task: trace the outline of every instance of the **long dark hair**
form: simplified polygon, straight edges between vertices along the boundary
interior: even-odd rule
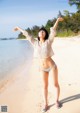
[[[41,28],[40,28],[38,32],[40,32],[42,29],[46,34],[44,40],[47,40],[49,36],[49,34],[47,30],[43,27]],[[38,35],[38,41],[40,41],[40,37]]]

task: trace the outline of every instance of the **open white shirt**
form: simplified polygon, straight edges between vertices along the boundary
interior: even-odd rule
[[[50,30],[49,38],[46,40],[45,40],[41,45],[39,40],[38,42],[38,38],[34,39],[36,38],[31,38],[33,37],[29,35],[27,31],[24,31],[23,34],[25,37],[26,35],[27,41],[28,39],[33,46],[34,48],[34,57],[37,58],[41,58],[42,59],[47,58],[53,56],[54,53],[52,47],[52,43],[54,40],[54,38],[56,34],[56,30],[53,29],[53,27],[51,27]]]

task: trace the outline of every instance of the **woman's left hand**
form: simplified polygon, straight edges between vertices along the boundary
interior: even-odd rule
[[[56,20],[61,21],[65,20],[61,17],[60,17]]]

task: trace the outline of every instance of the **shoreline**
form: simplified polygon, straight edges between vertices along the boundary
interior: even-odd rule
[[[80,111],[80,106],[79,108],[80,102],[80,70],[79,72],[80,68],[80,55],[79,51],[80,45],[76,39],[76,41],[70,40],[60,40],[56,39],[54,42],[53,47],[55,54],[52,58],[56,63],[58,67],[59,73],[58,72],[59,77],[59,81],[61,90],[60,101],[62,104],[62,106],[58,111],[55,107],[54,102],[55,104],[54,98],[55,90],[53,86],[52,76],[50,72],[49,79],[49,97],[48,97],[50,109],[49,108],[48,113],[70,113],[79,113]],[[26,66],[24,65],[22,69],[17,71],[16,70],[15,79],[10,85],[8,84],[0,94],[0,105],[7,105],[8,107],[8,112],[11,113],[41,113],[42,111],[41,112],[43,105],[43,98],[42,87],[43,89],[42,82],[42,78],[41,74],[37,68],[36,63],[36,61],[33,61],[33,63],[29,65],[28,69],[26,64]],[[27,74],[30,77],[28,78],[27,79]],[[27,69],[29,70],[26,70]]]
[[[21,65],[22,66],[17,67],[17,69],[13,69],[15,70],[11,72],[6,75],[6,77],[0,80],[0,93],[6,89],[4,88],[7,88],[10,84],[14,83],[15,80],[19,78],[22,74],[20,74],[26,71],[26,73],[27,73],[29,66],[27,65],[27,61],[26,63]],[[29,78],[29,76],[26,77]],[[30,65],[30,64],[29,63],[29,65]]]
[[[54,38],[61,39],[71,39],[72,37],[72,39],[76,38],[74,39],[79,38],[80,38],[80,35],[75,35],[77,36],[73,36],[63,37],[56,37]],[[18,39],[17,37],[17,40],[28,40],[26,38],[24,39]]]

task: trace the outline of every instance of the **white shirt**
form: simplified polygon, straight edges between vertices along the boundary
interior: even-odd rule
[[[49,39],[45,40],[41,45],[39,40],[38,42],[38,38],[34,39],[35,38],[31,38],[33,37],[29,35],[27,31],[25,31],[24,30],[23,35],[27,36],[26,37],[30,42],[33,46],[34,48],[34,57],[37,58],[41,58],[42,59],[50,57],[54,55],[54,53],[52,47],[52,43],[54,40],[54,38],[56,34],[56,30],[53,29],[53,27],[50,28],[50,33],[48,38]]]

